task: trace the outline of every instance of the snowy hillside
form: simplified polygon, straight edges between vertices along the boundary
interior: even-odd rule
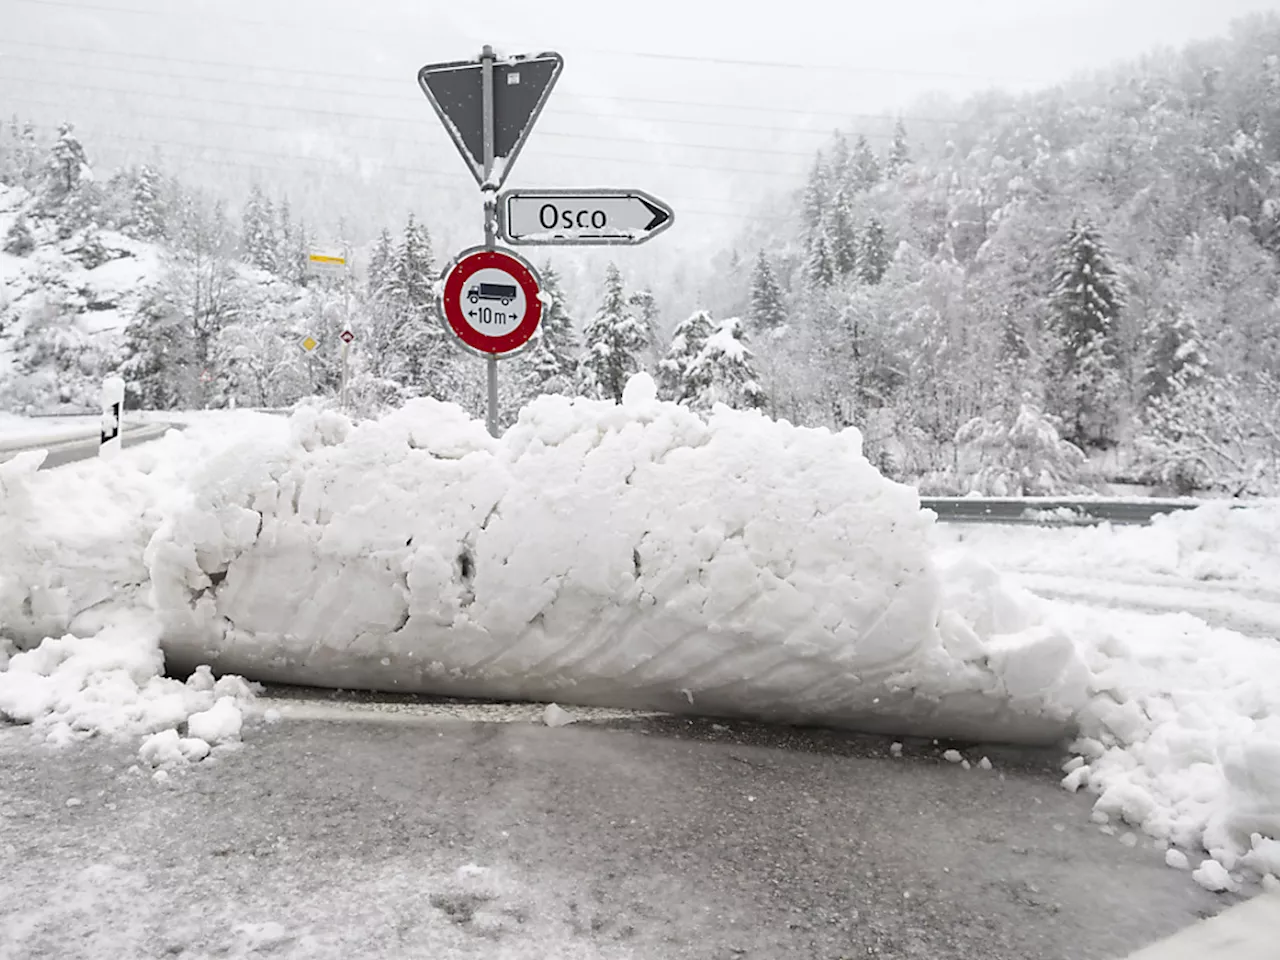
[[[0,249],[0,403],[14,412],[24,412],[29,406],[44,412],[61,406],[82,409],[97,405],[101,377],[118,363],[123,332],[149,286],[161,277],[162,253],[155,245],[135,240],[117,232],[85,228],[61,239],[54,219],[32,216],[35,199],[22,188],[0,185],[0,237],[8,237],[25,228],[31,243],[27,251],[11,241]]]

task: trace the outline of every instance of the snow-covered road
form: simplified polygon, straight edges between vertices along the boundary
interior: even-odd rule
[[[249,722],[243,749],[175,772],[165,783],[131,770],[137,751],[98,739],[51,755],[21,727],[0,732],[0,960],[100,960],[105,957],[249,958],[594,958],[784,959],[882,956],[946,960],[1112,960],[1228,906],[1235,898],[1211,896],[1168,867],[1147,838],[1123,845],[1088,822],[1089,800],[1061,791],[1055,755],[990,751],[995,769],[962,769],[925,741],[895,757],[884,739],[660,718],[581,723],[557,729],[525,723],[468,723],[421,712],[416,723]]]

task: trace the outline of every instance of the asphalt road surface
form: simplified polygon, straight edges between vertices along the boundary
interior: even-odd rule
[[[965,769],[940,759],[941,746],[913,742],[895,759],[886,739],[654,717],[579,723],[557,728],[522,722],[472,722],[401,705],[390,723],[365,714],[342,722],[289,719],[246,726],[244,747],[182,771],[162,783],[135,769],[136,745],[94,741],[57,751],[34,743],[25,727],[0,731],[0,960],[72,960],[76,958],[468,958],[714,960],[905,958],[926,960],[1113,960],[1236,902],[1204,892],[1145,841],[1129,847],[1088,821],[1089,799],[1060,790],[1056,755],[984,749],[995,770]]]

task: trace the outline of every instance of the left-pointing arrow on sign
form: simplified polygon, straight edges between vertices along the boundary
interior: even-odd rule
[[[502,194],[499,203],[499,230],[505,241],[514,245],[632,245],[644,242],[671,226],[674,221],[674,213],[670,206],[642,190],[602,188],[598,189],[514,190]]]

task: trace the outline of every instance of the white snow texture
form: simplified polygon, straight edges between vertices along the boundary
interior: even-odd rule
[[[652,379],[633,378],[622,404],[544,396],[498,441],[456,406],[421,399],[380,421],[355,424],[335,412],[304,407],[289,420],[244,412],[190,418],[189,429],[112,458],[37,473],[38,454],[0,465],[0,712],[60,741],[98,732],[144,737],[143,760],[163,765],[195,760],[237,739],[246,683],[208,671],[348,688],[368,687],[831,724],[875,731],[980,740],[1045,741],[1076,734],[1064,786],[1098,794],[1094,817],[1108,829],[1122,821],[1193,855],[1202,850],[1231,875],[1268,880],[1280,867],[1280,643],[1216,628],[1188,615],[1154,616],[1040,601],[968,549],[950,549],[912,489],[885,480],[861,455],[859,433],[804,429],[719,406],[708,419],[657,399]],[[1280,504],[1243,512],[1211,507],[1170,518],[1148,531],[1054,532],[1053,560],[1085,570],[1122,549],[1127,566],[1247,582],[1254,559],[1272,558]],[[1007,564],[1022,529],[992,534],[992,560]],[[188,683],[161,679],[161,642],[170,664]],[[557,707],[542,716],[552,727],[573,717]],[[1208,866],[1197,879],[1218,887],[1223,876]]]
[[[146,561],[170,659],[186,668],[201,662],[258,679],[809,721],[907,733],[1051,740],[1064,734],[1084,699],[1086,674],[1068,639],[1034,622],[988,569],[956,564],[950,571],[963,600],[950,606],[915,490],[883,479],[861,454],[859,433],[803,429],[719,407],[707,421],[675,404],[657,401],[650,377],[633,378],[623,403],[541,397],[499,441],[455,406],[422,399],[379,421],[353,425],[335,412],[296,413],[291,438],[224,454],[192,482],[191,496],[168,516],[146,550]]]

